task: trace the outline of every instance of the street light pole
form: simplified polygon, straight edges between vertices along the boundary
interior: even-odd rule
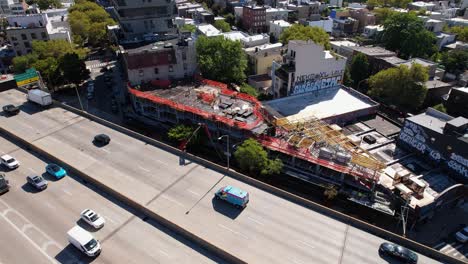
[[[230,150],[229,135],[223,135],[219,137],[218,140],[220,140],[224,137],[228,138],[227,139],[226,153],[227,159],[227,170],[231,169],[230,168]]]
[[[75,90],[77,94],[78,100],[82,111],[84,112],[83,104],[82,103],[79,92],[78,93],[77,85],[75,85]]]

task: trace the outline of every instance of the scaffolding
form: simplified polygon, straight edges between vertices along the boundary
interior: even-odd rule
[[[285,118],[281,118],[272,121],[276,128],[276,137],[272,137],[264,136],[260,138],[263,144],[273,150],[279,151],[286,154],[295,156],[331,169],[358,177],[362,179],[375,182],[378,180],[380,172],[386,166],[374,157],[368,152],[357,145],[341,132],[341,128],[335,125],[331,125],[319,119],[315,118],[292,120]]]

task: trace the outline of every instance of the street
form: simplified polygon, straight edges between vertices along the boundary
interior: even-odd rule
[[[21,165],[18,169],[11,171],[6,171],[2,168],[11,184],[11,190],[0,197],[0,231],[2,235],[0,242],[0,263],[107,263],[215,263],[220,261],[210,256],[204,256],[205,252],[195,245],[188,244],[152,221],[144,221],[131,209],[88,184],[82,183],[79,178],[72,175],[56,181],[44,173],[44,168],[48,161],[24,151],[0,136],[0,154],[7,153],[21,161]],[[86,257],[74,247],[68,244],[66,232],[76,224],[91,232],[101,242],[103,249],[102,254],[95,260]],[[80,211],[90,207],[106,219],[106,225],[98,231],[94,230],[85,223],[79,220]],[[46,190],[39,192],[26,182],[26,176],[34,174],[43,175],[50,183]]]

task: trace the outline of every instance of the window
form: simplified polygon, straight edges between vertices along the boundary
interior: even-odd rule
[[[13,36],[11,37],[11,41],[17,41],[17,38]]]
[[[169,67],[169,72],[173,72],[173,66],[171,64]]]
[[[158,68],[154,68],[154,74],[159,74],[159,69]]]
[[[22,40],[27,40],[27,38],[26,34],[21,34]]]
[[[37,39],[36,33],[31,33],[31,38],[33,39]]]
[[[30,48],[31,47],[29,42],[24,42],[24,46],[27,48]]]

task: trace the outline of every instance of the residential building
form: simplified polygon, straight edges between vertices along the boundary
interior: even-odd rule
[[[341,8],[343,5],[343,0],[330,0],[329,5],[330,3],[330,6]]]
[[[332,35],[336,37],[340,37],[353,35],[358,32],[358,27],[359,23],[357,20],[350,17],[345,17],[347,18],[337,18],[333,19],[333,24]]]
[[[253,76],[254,75],[270,74],[273,61],[282,61],[282,43],[276,43],[274,44],[266,44],[254,47],[244,49],[248,57],[249,63],[251,67]]]
[[[0,0],[0,15],[5,15],[3,16],[10,15],[24,15],[28,9],[29,6],[28,6],[24,0]]]
[[[202,35],[208,37],[218,36],[222,35],[222,32],[212,25],[210,24],[199,24],[201,25],[197,25],[196,35]]]
[[[421,10],[432,11],[435,9],[436,5],[433,3],[420,1],[416,1],[408,4],[408,9],[411,10]]]
[[[282,8],[271,8],[271,7],[266,9],[266,24],[269,31],[269,29],[270,23],[273,21],[283,20],[284,21],[288,20],[288,16],[289,10]]]
[[[176,31],[172,23],[172,20],[176,14],[175,0],[159,1],[152,1],[116,0],[110,0],[114,7],[113,12],[114,12],[114,16],[118,21],[121,26],[123,33],[125,39],[129,39],[142,38],[144,34],[153,33],[172,33]]]
[[[456,17],[454,18],[453,18],[446,20],[447,25],[450,26],[459,26],[468,27],[468,19],[466,18]]]
[[[296,18],[299,20],[305,19],[306,20],[316,20],[320,19],[320,2],[318,1],[309,1],[305,0],[303,1],[293,0],[288,2],[288,3],[285,7],[289,10],[293,11],[296,15]]]
[[[240,31],[232,31],[223,33],[222,34],[224,37],[233,41],[240,41],[244,48],[247,48],[261,45],[269,43],[269,35],[267,34],[263,34],[249,35],[244,32]]]
[[[248,31],[250,33],[262,33],[267,32],[266,17],[266,6],[247,5],[243,6],[243,10],[242,21],[244,29]]]
[[[329,17],[325,18],[321,18],[318,20],[316,20],[312,21],[308,20],[304,22],[303,23],[309,26],[314,27],[319,27],[321,28],[328,33],[332,33],[333,29],[333,19],[332,19]]]
[[[447,109],[447,111],[450,115],[455,116],[462,116],[466,118],[468,118],[468,87],[457,87],[451,89],[449,96],[445,104]]]
[[[453,117],[428,107],[426,112],[406,119],[398,138],[398,145],[420,155],[430,162],[447,170],[453,178],[462,183],[468,184],[468,119],[461,117]]]
[[[269,22],[269,34],[274,37],[275,40],[279,40],[281,35],[285,30],[291,26],[291,24],[283,20],[275,20]]]
[[[367,25],[369,26],[365,26],[363,31],[362,35],[368,38],[372,38],[377,36],[377,34],[383,31],[383,26],[381,25]]]
[[[440,20],[434,19],[429,19],[425,22],[425,26],[427,30],[432,32],[434,33],[438,33],[442,31],[445,24],[445,22]]]
[[[330,41],[331,47],[332,50],[338,54],[343,56],[347,58],[350,57],[352,57],[354,51],[353,50],[351,47],[359,46],[358,43],[353,42],[348,40],[344,40],[340,41]],[[348,59],[348,63],[350,63],[350,62]]]
[[[437,41],[436,44],[438,48],[439,52],[441,50],[448,45],[456,43],[456,35],[454,34],[450,34],[441,32],[436,34]]]
[[[163,87],[168,81],[188,78],[194,75],[196,71],[196,57],[195,44],[192,38],[181,36],[180,37],[162,42],[156,42],[146,43],[134,46],[120,47],[120,51],[122,55],[124,68],[129,82],[132,86],[143,85],[149,83],[156,85],[161,84]]]
[[[334,55],[329,51],[325,50],[322,46],[316,44],[312,41],[301,41],[293,40],[288,43],[287,53],[283,55],[283,60],[279,62],[274,62],[272,66],[272,91],[275,98],[282,97],[320,90],[336,86],[342,81],[346,63],[346,58],[339,55]]]
[[[20,56],[31,52],[32,50],[31,41],[37,40],[63,39],[71,43],[71,36],[67,19],[67,9],[61,9],[59,10],[53,10],[47,13],[12,16],[8,16],[7,19],[8,25],[6,29],[7,40],[10,42],[17,55]]]
[[[9,72],[9,66],[12,65],[13,58],[16,56],[16,53],[11,44],[10,44],[0,47],[0,72],[1,74],[5,74]]]
[[[359,53],[366,55],[370,66],[370,73],[371,75],[375,74],[380,71],[388,68],[388,63],[380,59],[388,57],[396,57],[396,52],[390,51],[378,46],[356,46],[350,48],[353,49],[353,56]],[[352,57],[348,57],[348,61],[352,61]]]
[[[358,32],[363,32],[365,27],[370,25],[374,25],[376,23],[376,19],[374,14],[370,12],[369,11],[369,10],[365,8],[353,9],[353,8],[349,10],[350,17],[356,19],[358,22]]]

